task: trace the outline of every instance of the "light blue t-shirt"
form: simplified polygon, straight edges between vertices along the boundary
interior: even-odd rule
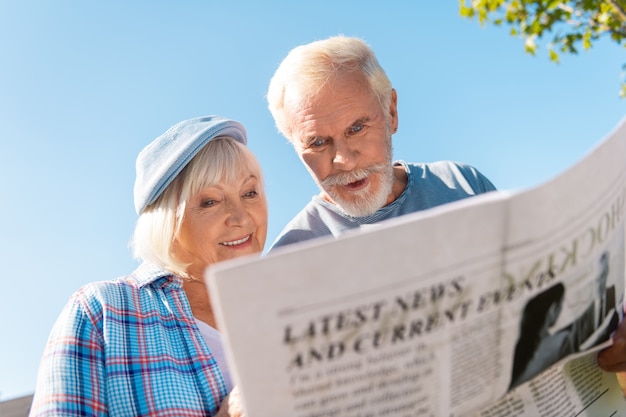
[[[394,164],[404,166],[408,178],[406,188],[397,199],[388,205],[381,208],[372,214],[364,217],[353,217],[344,213],[339,207],[326,201],[317,195],[292,219],[275,240],[270,249],[289,244],[329,235],[338,236],[348,230],[403,215],[430,208],[487,192],[496,190],[494,186],[488,179],[472,166],[448,161],[442,161],[430,163],[407,163],[403,161],[398,161]]]

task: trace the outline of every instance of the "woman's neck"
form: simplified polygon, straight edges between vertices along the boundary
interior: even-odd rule
[[[203,281],[192,279],[183,279],[183,289],[189,301],[194,317],[217,329],[212,307],[205,282]]]

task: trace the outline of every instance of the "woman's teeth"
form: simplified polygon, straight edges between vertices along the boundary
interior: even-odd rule
[[[238,240],[227,242],[220,242],[221,245],[229,246],[233,246],[241,244],[249,240],[250,239],[250,235]]]

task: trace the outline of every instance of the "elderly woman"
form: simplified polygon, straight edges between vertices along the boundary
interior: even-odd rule
[[[133,240],[134,252],[143,262],[132,274],[116,280],[87,284],[72,296],[53,328],[42,359],[31,415],[132,416],[240,416],[241,409],[236,390],[228,396],[232,386],[211,304],[203,278],[206,268],[219,261],[262,252],[265,243],[267,227],[267,208],[260,166],[246,146],[245,128],[237,122],[213,115],[184,121],[175,125],[141,151],[138,157],[134,199],[138,217]]]

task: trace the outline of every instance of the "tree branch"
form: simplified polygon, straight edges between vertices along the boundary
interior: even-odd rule
[[[626,24],[626,11],[618,1],[619,0],[606,0],[606,1],[613,9],[615,13],[619,18],[622,22],[624,24]]]

